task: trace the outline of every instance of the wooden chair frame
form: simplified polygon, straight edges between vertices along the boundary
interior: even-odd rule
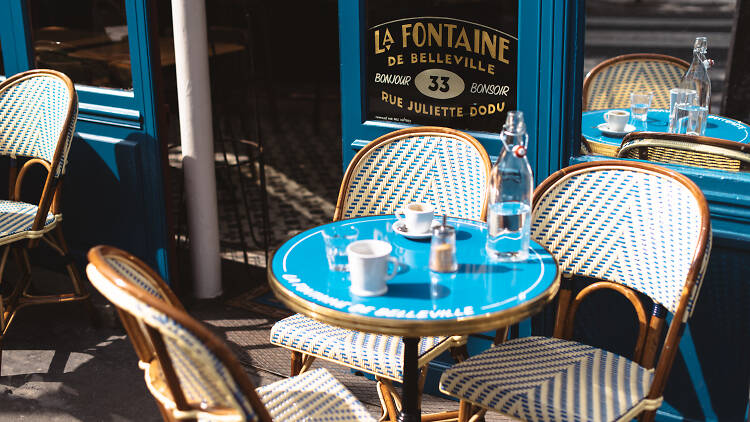
[[[663,61],[676,66],[682,67],[686,72],[690,65],[689,63],[681,59],[671,56],[659,54],[643,53],[630,54],[622,55],[608,59],[600,63],[596,66],[585,76],[582,91],[582,111],[588,111],[587,106],[590,94],[591,84],[595,77],[604,70],[612,66],[623,62],[644,60],[657,61]]]
[[[689,316],[687,309],[696,283],[705,272],[711,245],[710,215],[708,205],[702,192],[690,179],[681,174],[663,167],[648,163],[613,161],[599,161],[578,164],[557,171],[542,182],[534,191],[532,210],[536,207],[549,189],[555,186],[558,181],[568,175],[580,172],[593,167],[603,167],[647,170],[651,172],[666,175],[680,182],[698,199],[701,218],[701,227],[696,247],[676,311],[666,333],[666,337],[659,353],[659,348],[666,322],[667,308],[655,302],[652,309],[649,313],[641,301],[637,290],[612,281],[600,280],[590,284],[574,295],[572,283],[572,274],[564,275],[558,295],[558,302],[553,337],[572,341],[576,311],[582,301],[592,293],[602,290],[612,290],[620,294],[630,302],[636,313],[638,320],[638,334],[632,360],[647,369],[656,369],[647,399],[657,400],[662,396],[668,376],[678,351],[681,336]],[[487,410],[461,399],[458,421],[463,422],[478,420]],[[507,328],[500,329],[494,340],[496,345],[502,343],[507,336]],[[640,413],[641,421],[653,421],[656,409]],[[629,420],[640,415],[634,414],[627,414],[621,420]]]
[[[427,135],[447,135],[451,137],[458,138],[472,145],[480,152],[487,176],[489,175],[492,164],[483,146],[473,137],[463,132],[449,128],[422,126],[402,129],[389,133],[377,138],[358,152],[349,164],[345,172],[340,188],[334,214],[333,221],[338,221],[344,219],[345,205],[348,191],[358,163],[372,151],[388,143],[401,139]],[[377,387],[383,413],[381,420],[396,421],[401,407],[400,395],[393,385],[392,380],[377,376]],[[291,375],[297,375],[309,369],[317,356],[291,350]],[[463,336],[457,336],[449,340],[452,344],[450,351],[453,358],[457,361],[465,360],[469,355],[465,345],[467,339]],[[420,399],[427,373],[427,366],[431,360],[435,358],[438,353],[429,353],[418,360],[418,365],[421,369],[420,382]],[[422,422],[448,420],[454,420],[459,414],[455,411],[422,415]],[[487,209],[487,198],[486,194],[481,207],[480,219],[485,221]],[[333,361],[338,364],[344,363]]]
[[[750,144],[746,144],[712,137],[655,132],[633,132],[625,136],[617,153],[617,158],[632,158],[662,163],[677,164],[713,169],[731,171],[750,171]],[[658,159],[649,155],[650,149],[657,148],[666,153],[674,152],[672,159]],[[727,168],[731,161],[737,161],[737,169]],[[702,165],[690,161],[701,161],[699,156],[705,156],[706,160]],[[720,163],[710,161],[708,156],[714,156]]]
[[[695,284],[706,271],[711,243],[710,215],[708,205],[702,192],[688,177],[674,171],[648,163],[628,163],[628,167],[634,167],[665,175],[677,180],[686,187],[699,202],[702,224],[697,245],[677,309],[670,324],[657,362],[655,362],[665,323],[667,311],[662,305],[655,303],[648,321],[646,311],[635,290],[614,282],[604,280],[588,285],[573,298],[570,282],[564,282],[560,290],[555,324],[554,337],[570,340],[572,338],[576,311],[583,299],[593,292],[604,289],[614,290],[624,296],[633,306],[638,318],[639,332],[634,351],[634,361],[647,369],[655,368],[655,374],[647,399],[657,399],[663,395],[664,388],[679,347],[679,341],[688,319],[687,309]],[[597,163],[587,163],[571,166],[555,173],[539,185],[535,191],[533,205],[535,207],[544,193],[560,179],[568,174],[587,168],[598,166],[624,166],[616,161],[601,161]],[[644,421],[653,421],[656,410],[644,412],[640,419]]]
[[[268,422],[273,420],[256,392],[255,387],[235,356],[225,343],[203,325],[187,314],[177,298],[156,272],[140,260],[132,255],[116,248],[108,246],[97,246],[90,250],[87,256],[91,264],[111,285],[173,319],[184,327],[203,343],[224,364],[233,380],[249,402],[261,421]],[[189,404],[180,386],[176,371],[167,352],[163,338],[159,331],[143,324],[127,311],[116,308],[140,361],[139,366],[145,370],[157,364],[164,375],[165,387],[169,394],[169,403],[164,403],[154,394],[162,416],[166,421],[191,420],[197,421],[199,416],[210,416],[225,417],[233,412],[233,409],[204,409],[198,404]],[[113,257],[130,262],[140,270],[157,286],[166,300],[160,300],[123,279],[117,271],[106,261],[106,257]],[[175,416],[176,412],[180,417]]]
[[[42,76],[54,77],[64,82],[68,92],[67,110],[51,162],[38,157],[29,157],[18,170],[16,156],[11,154],[9,174],[9,200],[18,201],[21,195],[23,181],[29,169],[36,165],[43,167],[47,173],[38,204],[38,209],[30,229],[3,238],[0,242],[5,248],[0,258],[0,280],[3,275],[9,253],[12,249],[17,263],[22,271],[22,276],[15,285],[10,295],[0,300],[0,361],[2,350],[2,341],[18,310],[31,305],[77,301],[85,301],[92,321],[96,323],[96,313],[85,289],[81,275],[69,254],[60,223],[61,219],[61,190],[64,173],[64,164],[60,160],[66,160],[77,117],[78,104],[77,95],[72,82],[67,76],[60,72],[44,69],[36,69],[17,74],[0,83],[0,93],[17,84],[29,79]],[[47,244],[65,260],[65,266],[73,286],[74,293],[41,296],[28,293],[31,281],[31,268],[27,248],[36,247],[40,240]],[[55,215],[55,221],[45,226],[48,211]],[[17,246],[18,242],[28,239],[27,247]]]

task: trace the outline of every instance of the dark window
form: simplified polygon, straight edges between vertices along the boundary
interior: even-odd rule
[[[132,81],[127,27],[124,0],[88,0],[72,2],[61,2],[53,0],[30,0],[31,33],[36,67],[58,70],[68,75],[75,83],[103,87],[132,89]]]

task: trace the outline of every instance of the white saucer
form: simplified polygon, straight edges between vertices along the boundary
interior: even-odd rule
[[[635,131],[635,126],[631,124],[626,124],[622,131],[617,131],[610,129],[608,123],[605,122],[598,125],[597,128],[602,132],[607,135],[612,136],[623,136],[631,132]]]
[[[436,220],[433,220],[431,227],[427,232],[421,233],[410,233],[407,228],[404,222],[398,220],[393,223],[392,227],[395,232],[405,237],[412,239],[422,239],[431,237],[432,233],[432,229],[440,224],[440,222]]]

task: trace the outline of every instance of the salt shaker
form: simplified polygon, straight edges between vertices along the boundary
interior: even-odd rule
[[[446,224],[446,217],[443,216],[442,224],[434,228],[432,233],[429,264],[429,270],[437,272],[455,272],[458,268],[456,257],[456,232],[455,228]]]

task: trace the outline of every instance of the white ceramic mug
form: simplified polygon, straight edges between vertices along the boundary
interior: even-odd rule
[[[419,234],[426,233],[430,231],[433,219],[434,212],[434,208],[431,204],[413,202],[400,209],[395,212],[396,217],[402,222],[403,222],[410,233]]]
[[[628,111],[620,110],[610,110],[604,114],[604,118],[607,123],[610,130],[617,131],[622,131],[625,127],[629,120],[630,114]]]
[[[395,276],[399,268],[399,262],[395,257],[391,256],[392,246],[387,242],[379,240],[368,239],[351,242],[346,248],[349,262],[349,268],[351,283],[350,291],[357,296],[377,296],[385,294],[387,290],[386,282]],[[392,269],[389,273],[389,263],[393,264]]]

